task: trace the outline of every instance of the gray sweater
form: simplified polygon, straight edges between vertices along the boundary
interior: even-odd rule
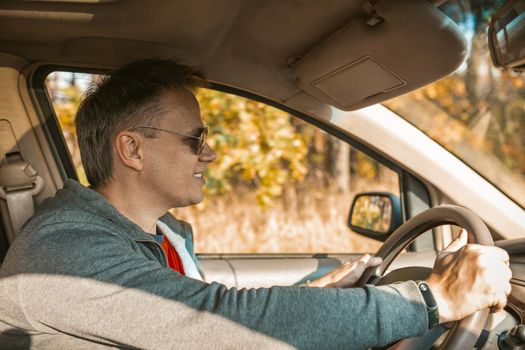
[[[387,344],[397,339],[419,335],[425,332],[428,321],[423,299],[413,281],[379,287],[370,286],[352,289],[332,289],[297,287],[278,287],[254,289],[230,289],[218,283],[206,283],[183,276],[167,267],[164,254],[152,237],[117,211],[103,196],[69,179],[62,190],[42,204],[35,215],[28,221],[8,252],[0,273],[0,349],[88,349],[111,348],[178,349],[290,349],[359,349]],[[191,230],[188,225],[167,215],[161,219],[174,230],[187,238],[188,249],[193,256]]]

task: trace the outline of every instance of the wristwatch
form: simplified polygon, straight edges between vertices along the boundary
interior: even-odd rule
[[[428,328],[431,329],[439,324],[439,311],[436,302],[432,293],[429,287],[426,282],[422,281],[416,281],[418,288],[422,295],[425,302],[428,316]]]

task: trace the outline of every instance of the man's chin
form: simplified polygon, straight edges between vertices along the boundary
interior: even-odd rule
[[[187,198],[184,200],[179,199],[172,201],[172,205],[171,208],[182,208],[191,206],[196,205],[202,202],[204,198],[204,194],[201,193],[200,195],[196,195],[191,197],[192,198]]]
[[[200,199],[196,200],[193,201],[192,204],[189,205],[196,205],[200,203],[204,200],[204,199],[203,195]]]
[[[200,203],[204,200],[204,195],[201,191],[200,194],[192,196],[189,201],[188,205],[186,206],[191,206],[196,205]]]

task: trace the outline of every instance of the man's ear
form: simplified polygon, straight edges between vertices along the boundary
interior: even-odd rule
[[[117,134],[115,143],[117,154],[123,164],[124,165],[137,171],[141,171],[143,168],[144,142],[142,135],[134,132],[126,131],[122,131]]]

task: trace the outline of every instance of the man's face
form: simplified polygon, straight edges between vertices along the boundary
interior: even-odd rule
[[[215,160],[217,154],[206,144],[201,154],[197,155],[191,143],[197,140],[159,130],[155,139],[145,139],[144,170],[141,175],[142,181],[149,191],[153,192],[154,198],[167,207],[182,207],[197,204],[203,200],[203,188],[205,184],[203,173],[208,164]],[[166,112],[158,127],[178,133],[199,137],[204,126],[200,116],[200,110],[197,100],[191,92],[187,91],[172,90],[167,92],[161,102]]]

